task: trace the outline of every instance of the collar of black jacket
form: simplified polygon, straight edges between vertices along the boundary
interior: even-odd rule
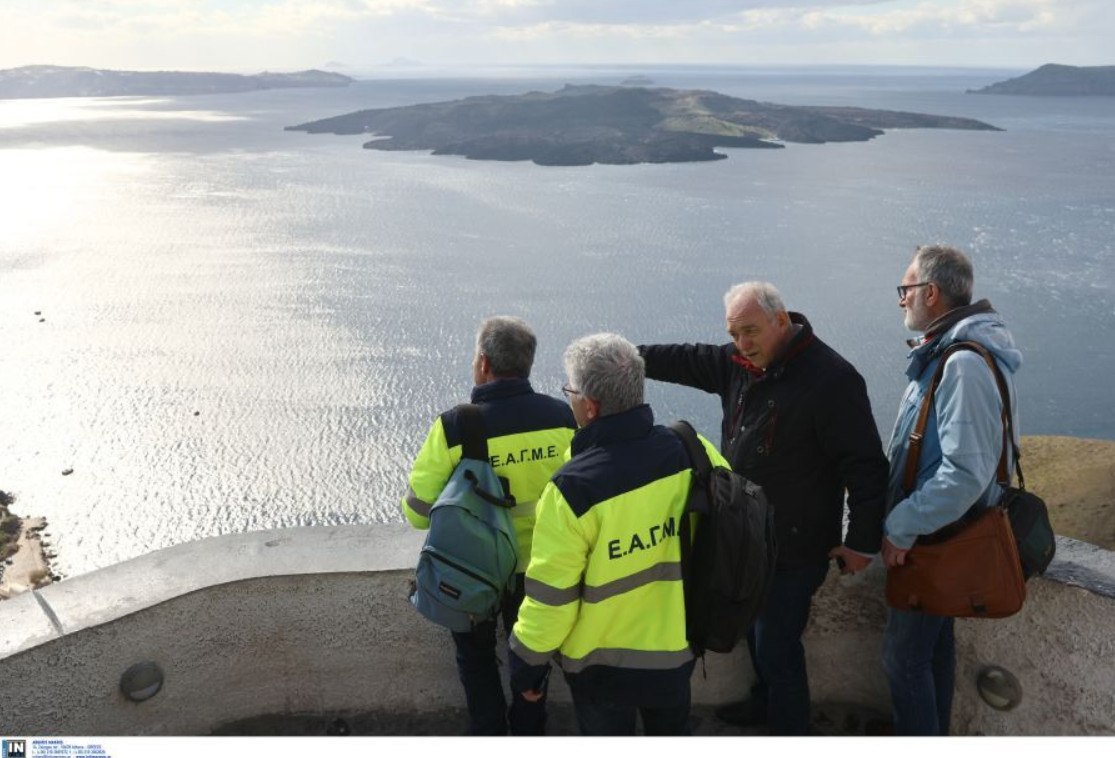
[[[922,337],[907,340],[907,345],[912,348],[916,348],[934,341],[942,335],[948,333],[959,321],[974,315],[995,312],[988,299],[982,299],[977,302],[969,305],[956,308],[944,314],[928,325]]]
[[[500,379],[480,385],[474,386],[471,395],[471,403],[480,403],[533,392],[532,386],[527,378],[510,378],[508,379]]]
[[[763,379],[779,378],[785,371],[787,366],[813,342],[814,334],[811,325],[808,320],[803,314],[796,312],[789,312],[790,322],[795,329],[795,333],[787,344],[785,348],[767,369],[764,373]]]
[[[598,418],[575,433],[571,445],[571,454],[576,455],[596,446],[640,438],[649,434],[654,424],[653,411],[649,405],[643,404],[628,410]]]

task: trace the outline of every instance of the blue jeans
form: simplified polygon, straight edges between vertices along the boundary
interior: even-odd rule
[[[466,633],[453,632],[459,678],[464,688],[469,716],[469,733],[473,735],[495,736],[506,735],[509,729],[512,735],[544,735],[546,719],[545,696],[537,703],[531,703],[522,698],[521,693],[513,693],[510,709],[505,698],[496,650],[497,620],[493,618]],[[504,640],[508,637],[517,617],[518,610],[524,597],[524,574],[518,574],[512,593],[505,598],[501,611],[504,628]]]
[[[812,597],[823,582],[830,564],[826,561],[808,566],[776,569],[764,608],[749,634],[748,643],[756,673],[756,681],[750,692],[754,705],[761,709],[765,703],[771,735],[809,735],[811,715],[810,697],[804,650],[801,639],[808,621]]]
[[[579,729],[583,736],[632,736],[636,734],[636,711],[642,717],[644,732],[646,736],[687,736],[691,734],[689,725],[690,695],[687,682],[684,704],[667,708],[655,708],[624,705],[600,701],[573,692],[574,707]]]
[[[896,735],[911,736],[948,735],[955,678],[955,643],[953,618],[937,616],[917,612],[889,609],[883,644],[883,666],[890,686]]]

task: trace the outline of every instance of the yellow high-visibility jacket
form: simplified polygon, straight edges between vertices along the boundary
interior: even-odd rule
[[[489,461],[497,475],[507,480],[511,495],[517,500],[512,515],[518,543],[518,573],[525,571],[531,557],[531,538],[534,525],[537,499],[552,475],[564,461],[576,426],[571,410],[565,402],[533,391],[528,379],[502,379],[473,388],[471,402],[480,406],[488,439]],[[450,409],[436,419],[417,456],[409,476],[409,487],[402,501],[403,514],[414,527],[428,529],[430,509],[450,478],[462,455],[462,436],[459,429],[456,409]]]
[[[687,682],[693,658],[686,637],[679,529],[693,474],[683,443],[672,431],[655,424],[650,406],[643,405],[621,413],[602,417],[577,432],[572,443],[572,459],[556,473],[539,500],[532,559],[526,573],[526,596],[511,638],[513,688],[533,689],[550,659],[556,657],[573,689],[590,688],[596,697],[645,706],[674,704],[678,688]],[[700,438],[714,466],[728,464],[708,440]]]

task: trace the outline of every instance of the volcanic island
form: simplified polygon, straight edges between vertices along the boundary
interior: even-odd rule
[[[402,151],[430,150],[436,155],[456,155],[478,160],[529,161],[546,166],[569,166],[707,161],[727,158],[715,147],[777,149],[788,143],[866,142],[890,129],[925,128],[1000,131],[997,127],[969,118],[839,106],[789,106],[732,97],[714,91],[595,85],[568,85],[554,92],[530,92],[522,95],[476,96],[452,101],[359,111],[285,128],[314,134],[375,135],[364,147],[371,150]]]

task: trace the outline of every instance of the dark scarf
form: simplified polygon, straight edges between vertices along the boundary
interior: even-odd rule
[[[945,333],[962,320],[971,316],[986,313],[991,313],[995,312],[989,301],[985,298],[975,303],[952,309],[929,324],[921,337],[905,340],[910,348],[917,348],[931,341],[940,335]]]

